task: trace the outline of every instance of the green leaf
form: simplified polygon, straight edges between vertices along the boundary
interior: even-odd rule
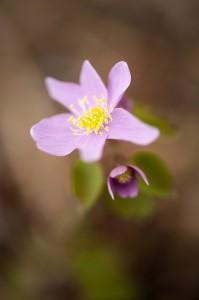
[[[143,121],[150,125],[157,127],[160,131],[162,135],[173,135],[177,133],[177,127],[170,122],[164,118],[157,116],[151,111],[146,107],[141,105],[136,105],[134,109],[133,110],[133,114]]]
[[[77,160],[74,165],[73,168],[72,175],[72,179],[73,189],[75,194],[79,199],[82,204],[87,208],[88,208],[93,205],[96,201],[102,189],[103,183],[103,174],[100,165],[96,163],[86,163],[79,160]]]
[[[113,300],[134,299],[135,291],[134,282],[128,282],[127,279],[123,273],[120,264],[119,258],[116,254],[114,249],[109,248],[107,249],[99,245],[99,247],[83,249],[81,249],[81,253],[75,256],[72,263],[72,272],[73,276],[79,287],[82,295],[82,299],[93,300]]]
[[[149,184],[149,186],[145,185],[142,180],[139,180],[140,186],[141,191],[145,193],[145,194],[158,196],[165,197],[171,196],[173,191],[173,183],[172,178],[168,169],[165,163],[159,157],[154,154],[147,152],[142,152],[135,154],[135,155],[132,160],[132,163],[140,168],[145,174],[148,180]]]
[[[109,197],[107,199],[109,207],[113,212],[121,218],[125,220],[134,219],[143,220],[147,219],[153,215],[154,215],[156,208],[156,204],[153,198],[153,197],[139,193],[139,195],[135,198],[122,198],[115,194],[115,200],[113,200]]]

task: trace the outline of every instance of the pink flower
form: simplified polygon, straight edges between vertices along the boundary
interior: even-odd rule
[[[46,78],[46,85],[50,96],[68,109],[70,112],[56,115],[42,120],[31,128],[31,135],[36,142],[38,148],[47,153],[58,156],[63,156],[67,155],[77,148],[80,153],[81,159],[87,162],[98,161],[101,157],[106,139],[114,139],[128,141],[140,145],[147,145],[154,141],[159,135],[159,130],[144,123],[122,108],[116,108],[124,93],[130,84],[131,80],[130,72],[127,63],[123,62],[119,62],[111,69],[108,80],[108,90],[89,61],[84,61],[80,75],[80,83],[61,82],[50,77]]]
[[[117,193],[120,197],[124,198],[129,197],[133,198],[137,196],[138,194],[138,181],[137,176],[141,176],[144,181],[147,185],[149,184],[147,179],[145,175],[142,170],[141,171],[138,167],[131,165],[122,165],[113,169],[110,173],[108,177],[107,186],[108,186],[108,190],[113,200],[114,198],[114,193]]]

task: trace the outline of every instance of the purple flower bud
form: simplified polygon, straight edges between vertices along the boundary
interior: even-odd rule
[[[117,106],[118,108],[122,108],[131,113],[133,109],[133,100],[129,98],[123,96],[121,100],[120,101]]]
[[[114,198],[114,193],[117,193],[120,197],[124,198],[129,197],[133,198],[137,196],[138,194],[138,181],[137,176],[141,176],[144,181],[147,185],[149,185],[148,181],[145,175],[142,170],[137,167],[133,165],[122,165],[113,169],[109,174],[107,184],[109,193],[111,196],[113,200]]]

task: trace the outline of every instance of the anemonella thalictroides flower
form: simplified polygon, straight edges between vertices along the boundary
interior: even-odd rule
[[[46,77],[46,86],[50,96],[68,109],[70,113],[62,113],[42,120],[31,128],[31,135],[35,141],[39,149],[49,154],[59,156],[63,156],[67,155],[77,148],[80,153],[81,159],[87,162],[97,161],[102,157],[103,149],[106,139],[113,139],[127,141],[140,145],[146,145],[152,143],[159,135],[159,130],[152,126],[146,124],[122,108],[116,108],[122,98],[131,81],[131,75],[127,63],[122,61],[113,66],[108,77],[108,88],[106,88],[100,77],[92,66],[88,61],[84,61],[81,71],[79,84],[59,81],[50,77]]]
[[[134,198],[138,195],[139,190],[138,181],[138,176],[140,176],[148,186],[149,183],[143,171],[137,167],[133,165],[122,165],[113,169],[108,176],[107,185],[109,193],[111,196],[113,200],[114,198],[114,193],[118,194],[120,197],[125,198],[127,197]]]

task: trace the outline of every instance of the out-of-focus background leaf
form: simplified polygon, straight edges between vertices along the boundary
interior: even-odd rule
[[[75,256],[73,265],[72,266],[72,273],[80,288],[81,288],[80,292],[83,298],[90,300],[94,299],[99,300],[110,300],[135,299],[136,293],[135,287],[133,282],[128,282],[126,276],[122,270],[121,258],[117,257],[117,250],[109,248],[108,246],[108,250],[105,245],[100,245],[96,248],[86,249],[82,249],[81,253]]]
[[[104,182],[103,177],[103,172],[99,164],[97,163],[86,163],[79,160],[77,160],[74,165],[73,167],[72,174],[72,181],[74,192],[78,198],[81,203],[87,208],[88,208],[96,202],[100,194]]]
[[[146,195],[139,191],[139,195],[135,198],[120,198],[116,193],[114,202],[110,197],[106,196],[106,200],[110,209],[117,215],[122,219],[127,220],[132,219],[141,221],[142,220],[146,221],[146,219],[153,216],[156,210],[156,205],[155,201],[152,196]]]
[[[157,127],[160,131],[160,134],[163,135],[174,135],[178,132],[177,127],[168,120],[165,119],[165,118],[155,115],[150,108],[142,105],[137,104],[134,108],[133,106],[133,114],[143,121],[150,125]]]
[[[164,197],[168,197],[172,195],[173,187],[173,181],[170,173],[166,165],[161,158],[154,154],[147,152],[140,152],[136,154],[135,154],[132,160],[132,163],[140,168],[145,174],[148,180],[149,184],[148,187],[141,179],[140,182],[140,186],[141,190],[148,194],[156,196]]]

